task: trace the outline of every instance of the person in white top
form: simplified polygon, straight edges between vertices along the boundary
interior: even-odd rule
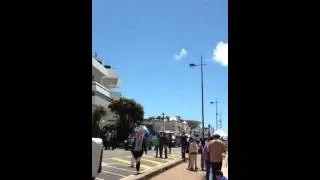
[[[192,139],[194,138],[190,138],[189,152],[190,154],[189,160],[190,162],[190,167],[189,169],[193,171],[193,170],[196,171],[197,171],[196,166],[196,157],[198,152],[198,148],[197,143]]]

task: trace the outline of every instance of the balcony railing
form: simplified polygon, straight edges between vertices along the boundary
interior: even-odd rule
[[[94,81],[92,81],[92,91],[100,93],[103,95],[105,95],[107,97],[111,98],[111,92],[112,94],[111,90],[110,90],[99,83]]]

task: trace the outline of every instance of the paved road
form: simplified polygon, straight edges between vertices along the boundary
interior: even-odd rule
[[[181,164],[167,170],[162,173],[158,174],[158,175],[151,178],[151,180],[203,180],[207,179],[205,178],[206,172],[204,171],[200,171],[200,170],[196,172],[195,171],[191,171],[186,169],[188,165],[188,161]],[[222,171],[227,178],[228,176],[228,168],[226,158],[225,158],[223,162]],[[202,156],[198,155],[197,160],[198,168],[200,168],[200,161],[201,157]],[[209,179],[211,180],[212,178],[212,173],[210,173],[210,175]]]
[[[115,150],[104,150],[102,168],[103,169],[101,175],[100,173],[96,179],[97,180],[118,180],[126,177],[136,173],[136,169],[130,167],[131,161],[131,152],[123,149],[117,149]],[[153,150],[148,151],[146,156],[145,154],[144,154],[141,161],[140,171],[143,172],[147,170],[149,170],[169,161],[174,161],[172,160],[180,159],[181,155],[181,149],[179,148],[172,148],[171,153],[172,154],[168,154],[168,159],[165,159],[155,158],[155,151]]]

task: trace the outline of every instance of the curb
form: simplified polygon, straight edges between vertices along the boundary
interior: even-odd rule
[[[140,175],[131,175],[125,178],[121,179],[122,180],[147,180],[167,170],[184,162],[183,159],[180,159],[166,164],[164,164],[158,167],[156,167],[152,170],[148,172],[146,172]],[[189,158],[186,158],[186,162],[188,159]]]

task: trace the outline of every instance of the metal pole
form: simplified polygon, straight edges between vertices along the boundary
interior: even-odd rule
[[[201,66],[200,64],[201,68],[201,89],[202,103],[202,136],[204,139],[204,102],[203,98],[204,100],[203,95],[203,70],[202,55],[201,57]]]
[[[218,108],[217,110],[218,106],[217,97],[216,99],[216,103],[215,101],[216,107],[216,131],[218,128]]]

